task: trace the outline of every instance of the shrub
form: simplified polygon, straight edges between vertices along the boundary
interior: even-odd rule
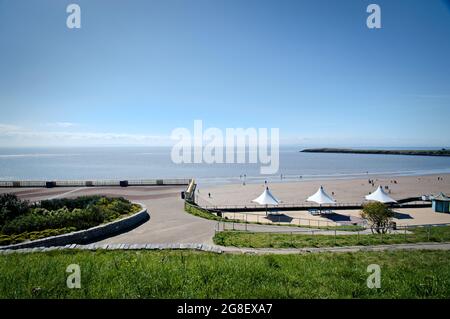
[[[6,222],[24,214],[26,214],[29,210],[29,203],[20,199],[14,194],[10,194],[0,194],[0,225],[2,225]]]
[[[90,205],[94,204],[100,201],[101,199],[107,197],[103,197],[96,195],[92,196],[82,196],[75,198],[65,198],[48,200],[44,200],[40,202],[39,207],[49,210],[57,210],[64,207],[68,208],[70,210],[77,208],[83,209]]]
[[[9,245],[19,243],[28,240],[35,240],[52,236],[55,236],[75,231],[76,229],[68,227],[67,228],[57,229],[49,229],[42,231],[25,232],[20,234],[8,235],[0,235],[0,245]]]
[[[368,220],[371,225],[372,232],[376,231],[378,233],[386,233],[389,228],[391,220],[394,216],[394,212],[388,207],[384,204],[379,202],[372,202],[364,205],[363,210],[361,214],[362,217]]]
[[[90,228],[109,221],[116,219],[122,215],[138,212],[140,207],[123,198],[111,198],[99,196],[85,196],[72,199],[60,199],[46,200],[31,206],[13,196],[7,203],[14,203],[2,209],[6,212],[9,206],[22,208],[13,214],[9,212],[9,218],[5,218],[3,223],[0,225],[1,233],[8,236],[36,231],[41,232],[47,230],[69,228],[76,230],[80,230]]]

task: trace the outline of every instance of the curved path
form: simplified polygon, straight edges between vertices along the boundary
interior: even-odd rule
[[[115,187],[48,188],[1,188],[0,193],[12,192],[24,199],[32,201],[65,197],[75,197],[85,195],[91,195],[122,196],[132,201],[141,203],[145,205],[150,216],[150,220],[128,232],[102,240],[98,244],[177,244],[188,243],[213,244],[213,238],[216,228],[222,230],[225,224],[227,229],[233,229],[233,223],[219,223],[194,216],[184,211],[184,202],[179,194],[186,188],[182,186],[132,186],[127,188]],[[249,224],[234,223],[235,229],[256,232],[273,232],[317,234],[335,235],[334,230],[326,230],[296,227]],[[356,235],[357,232],[336,231],[336,235]],[[360,234],[369,234],[370,230],[360,231]]]
[[[135,202],[141,203],[145,205],[150,215],[150,220],[138,227],[128,232],[101,241],[100,244],[112,244],[119,243],[123,244],[176,243],[199,243],[212,244],[212,238],[215,232],[216,222],[196,217],[184,211],[184,202],[180,196],[181,191],[186,188],[182,186],[141,186],[137,187],[93,187],[71,188],[4,188],[0,189],[0,193],[15,193],[21,198],[33,201],[52,198],[67,197],[75,197],[85,195],[94,195],[121,196]]]

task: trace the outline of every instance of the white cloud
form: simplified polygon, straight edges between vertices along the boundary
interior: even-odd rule
[[[0,146],[79,146],[102,145],[145,145],[150,146],[171,145],[171,141],[169,136],[148,135],[142,134],[106,133],[80,132],[55,131],[41,131],[27,130],[19,126],[4,124],[0,124]],[[69,124],[66,128],[72,127]]]
[[[76,123],[66,122],[56,122],[55,125],[62,128],[68,128],[73,127],[78,125]]]
[[[19,126],[8,124],[4,124],[0,123],[0,134],[4,133],[5,132],[15,132],[20,130],[23,129]]]
[[[67,122],[56,122],[52,123],[47,123],[46,126],[48,126],[60,128],[70,128],[78,126],[78,124],[77,123]]]

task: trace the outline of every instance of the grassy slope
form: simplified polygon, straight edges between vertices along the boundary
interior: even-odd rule
[[[417,228],[412,230],[412,234],[396,234],[391,234],[380,236],[379,234],[373,235],[337,235],[335,240],[334,235],[311,235],[264,233],[258,233],[233,231],[217,232],[214,238],[214,242],[219,245],[228,246],[258,248],[268,247],[277,248],[291,248],[314,247],[346,246],[361,245],[396,244],[400,243],[427,242],[439,242],[450,241],[450,226],[443,226],[441,227],[431,227],[428,234],[428,228]]]
[[[450,298],[450,253],[445,251],[364,252],[349,254],[272,255],[262,256],[236,255],[216,255],[205,253],[173,251],[158,252],[132,251],[101,251],[97,252],[77,251],[57,251],[46,253],[0,255],[0,298],[7,298],[421,298],[425,297],[442,298]],[[81,289],[67,289],[66,284],[66,267],[73,262],[81,266]],[[368,274],[366,270],[369,264],[379,264],[381,268],[381,289],[367,289],[366,282]]]

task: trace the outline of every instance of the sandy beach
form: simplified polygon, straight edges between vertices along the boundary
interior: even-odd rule
[[[122,196],[136,202],[145,204],[151,213],[151,221],[128,233],[105,240],[105,242],[158,242],[181,242],[192,241],[193,236],[197,241],[210,243],[216,222],[195,217],[185,212],[180,194],[184,187],[167,187],[149,186],[147,187],[102,187],[14,188],[0,188],[0,193],[14,193],[23,199],[34,201],[46,199],[98,194],[112,196]],[[334,191],[334,197],[338,203],[361,203],[365,195],[374,190],[379,184],[389,186],[393,199],[399,199],[427,194],[450,193],[450,174],[445,175],[438,175],[380,178],[374,178],[375,186],[371,186],[366,179],[309,181],[277,183],[270,183],[269,186],[274,195],[285,204],[306,204],[306,198],[315,192],[322,185],[331,196]],[[222,205],[230,205],[245,206],[254,205],[251,200],[259,196],[264,189],[264,184],[224,184],[224,185],[199,188],[197,201],[201,206]],[[397,214],[394,220],[398,225],[450,224],[450,214],[434,213],[431,208],[400,208],[395,210]],[[325,216],[313,216],[306,211],[293,211],[285,212],[279,211],[284,214],[281,218],[281,225],[291,224],[312,227],[319,226],[323,227],[337,225],[336,220]],[[247,215],[236,213],[228,213],[223,215],[231,219],[238,219],[271,224],[279,221],[278,217],[266,218],[264,212]],[[360,220],[360,210],[340,210],[336,213],[352,222]],[[207,194],[211,192],[211,199]]]
[[[450,193],[450,174],[444,174],[442,175],[411,176],[395,177],[373,178],[375,186],[371,186],[368,182],[368,179],[354,179],[301,181],[297,182],[269,183],[268,185],[271,191],[281,202],[286,204],[305,203],[307,198],[311,195],[316,192],[319,187],[323,186],[326,192],[330,195],[334,192],[333,198],[339,203],[360,203],[364,200],[364,196],[375,190],[379,185],[388,186],[391,191],[390,196],[397,200],[403,198],[440,193]],[[250,205],[252,200],[261,194],[265,186],[264,184],[227,184],[225,185],[200,188],[197,192],[199,205]],[[209,198],[208,193],[212,196]],[[441,177],[440,181],[437,177]],[[391,181],[396,181],[396,184]]]
[[[375,187],[368,183],[368,179],[360,179],[309,181],[305,181],[267,184],[271,191],[283,204],[305,204],[308,197],[317,191],[320,186],[339,203],[361,203],[365,201],[364,196],[375,190],[378,185],[388,186],[390,190],[390,196],[397,200],[409,197],[442,193],[450,194],[450,174],[436,175],[393,177],[383,177],[373,178]],[[265,184],[229,184],[225,185],[200,188],[197,192],[197,203],[202,206],[211,206],[233,205],[243,206],[255,205],[251,201],[260,195],[264,191]],[[398,213],[394,220],[399,225],[445,224],[450,222],[450,214],[434,213],[431,208],[408,209],[402,208],[394,210]],[[305,225],[309,224],[322,226],[333,225],[326,217],[313,216],[306,211],[297,212],[284,212],[287,216],[293,218],[289,223]],[[339,211],[339,214],[359,218],[360,210]],[[250,217],[249,221],[271,222],[260,213]],[[227,217],[231,218],[235,216],[240,219],[239,215],[228,214]]]

